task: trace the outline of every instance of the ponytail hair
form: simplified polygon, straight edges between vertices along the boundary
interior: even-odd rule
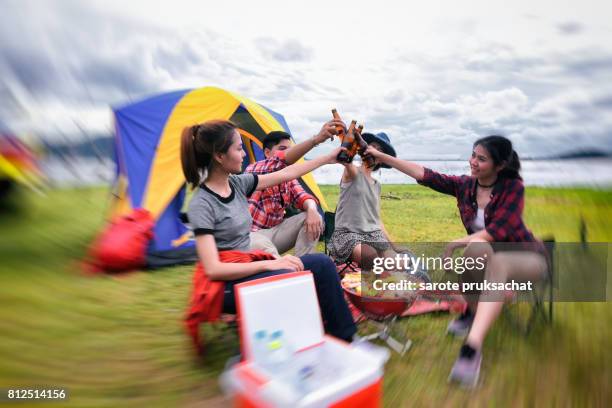
[[[519,172],[520,172],[521,166],[519,157],[516,151],[512,150],[511,157],[505,166],[500,172],[500,176],[504,178],[518,179],[522,179]]]
[[[501,169],[497,177],[511,179],[521,179],[520,172],[521,166],[519,157],[516,151],[513,149],[512,142],[504,136],[492,135],[477,140],[472,147],[475,147],[479,145],[486,149],[494,162],[495,166],[503,165],[502,171]]]
[[[232,143],[233,132],[237,127],[234,123],[224,120],[212,120],[202,124],[186,127],[183,131],[181,137],[181,162],[183,173],[188,184],[193,188],[199,185],[202,181],[213,162],[213,155],[217,153],[226,153]]]

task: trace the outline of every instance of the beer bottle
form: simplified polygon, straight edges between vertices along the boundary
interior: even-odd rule
[[[358,152],[361,157],[365,166],[370,168],[374,166],[374,161],[372,156],[365,156],[365,152],[368,146],[367,142],[363,139],[362,135],[363,125],[359,125],[357,129],[356,136],[356,143],[359,147]]]
[[[346,151],[342,151],[338,154],[337,159],[340,162],[350,163],[352,161],[353,157],[356,152],[355,139],[355,129],[356,121],[352,120],[348,130],[342,139],[341,147],[346,148]]]
[[[342,126],[338,125],[336,125],[337,134],[342,142],[342,141],[344,134],[344,129]],[[332,114],[333,118],[337,120],[341,120],[341,119],[336,109],[334,107],[332,110]]]

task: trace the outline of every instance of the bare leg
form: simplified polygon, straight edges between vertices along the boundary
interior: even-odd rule
[[[479,378],[482,359],[482,347],[486,334],[501,312],[503,305],[503,301],[486,301],[490,299],[497,300],[494,296],[501,294],[483,291],[465,344],[460,349],[459,356],[454,364],[449,377],[450,380],[460,382],[465,386],[472,387],[476,386]],[[488,259],[486,266],[485,277],[488,281],[503,282],[513,279],[518,281],[542,279],[546,272],[547,264],[544,256],[533,252],[498,252]]]
[[[488,261],[493,257],[494,253],[493,249],[488,241],[476,238],[471,240],[464,251],[463,257],[468,258],[484,258]],[[460,282],[482,282],[485,271],[477,268],[467,269],[464,273],[460,275]],[[465,296],[464,297],[468,304],[468,308],[472,314],[476,313],[478,306],[478,294],[474,294]]]
[[[535,281],[543,279],[546,273],[547,265],[545,258],[540,254],[533,252],[502,252],[494,254],[488,261],[485,274],[485,279],[490,282],[508,282],[509,280],[524,281]],[[474,321],[468,336],[466,343],[477,349],[481,349],[485,337],[490,328],[501,312],[504,302],[502,301],[480,301],[478,305]]]
[[[353,261],[359,264],[360,264],[361,260],[361,245],[359,242],[353,249],[351,256],[349,258],[350,261]]]
[[[355,262],[358,263],[361,268],[370,271],[373,269],[374,258],[378,257],[379,253],[372,247],[366,244],[358,243],[354,248],[350,259]]]

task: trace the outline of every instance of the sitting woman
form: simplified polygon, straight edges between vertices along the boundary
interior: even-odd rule
[[[338,263],[353,261],[366,270],[371,270],[374,257],[394,257],[396,253],[409,251],[394,244],[386,230],[382,221],[380,200],[381,194],[381,183],[372,177],[372,173],[382,167],[389,168],[391,167],[378,161],[372,155],[370,167],[364,163],[360,166],[356,166],[351,163],[344,165],[344,170],[340,185],[340,193],[335,216],[335,229],[331,237],[329,246],[330,254]],[[362,136],[370,148],[395,158],[396,154],[387,135],[381,132],[377,134],[365,133]],[[428,280],[427,274],[421,270],[415,273],[418,278]]]
[[[185,129],[182,135],[181,148],[181,161],[185,178],[195,190],[189,205],[188,216],[194,230],[197,251],[206,275],[211,281],[224,281],[223,312],[235,313],[234,285],[241,282],[294,271],[308,270],[312,272],[326,332],[345,341],[350,341],[357,330],[344,298],[335,266],[329,258],[322,254],[309,254],[299,258],[289,255],[276,259],[269,255],[262,260],[245,263],[224,262],[224,251],[249,252],[251,220],[247,198],[254,190],[261,190],[301,176],[322,165],[335,163],[339,149],[310,161],[292,165],[274,173],[258,175],[250,173],[240,174],[245,153],[243,149],[241,137],[233,123],[227,121],[215,120]],[[197,328],[190,327],[193,337],[197,339]]]
[[[466,247],[463,256],[474,258],[483,257],[486,261],[483,268],[461,274],[461,281],[481,282],[485,279],[489,282],[505,283],[511,280],[520,281],[535,281],[544,279],[549,269],[544,245],[527,229],[522,219],[524,203],[524,186],[519,174],[520,160],[509,139],[501,136],[489,136],[475,141],[470,161],[471,176],[456,176],[440,174],[413,162],[401,160],[372,148],[367,148],[367,153],[373,156],[380,162],[388,165],[412,177],[419,183],[442,193],[456,197],[461,219],[468,235],[452,241],[445,250],[444,258],[452,256],[455,249]],[[486,335],[503,308],[503,295],[484,292],[474,299],[468,298],[468,308],[464,314],[449,324],[448,333],[467,338],[451,371],[450,379],[468,386],[474,386],[478,380],[482,358],[482,346]],[[515,244],[496,244],[496,253],[491,244],[498,242]]]

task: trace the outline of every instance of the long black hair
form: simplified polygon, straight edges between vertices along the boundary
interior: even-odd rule
[[[487,150],[493,161],[496,166],[503,165],[503,169],[498,173],[498,177],[516,179],[514,178],[522,179],[519,173],[521,168],[519,156],[513,148],[512,142],[504,136],[494,135],[490,135],[477,140],[473,146],[474,148],[479,145]]]

